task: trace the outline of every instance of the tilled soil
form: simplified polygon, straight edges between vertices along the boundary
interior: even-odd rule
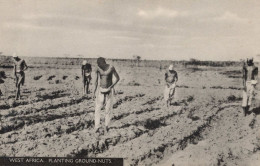
[[[179,80],[175,98],[171,106],[167,109],[163,96],[164,86],[163,82],[164,72],[154,68],[128,68],[119,66],[118,69],[121,79],[116,88],[116,93],[114,101],[110,130],[107,134],[101,129],[99,133],[94,133],[94,102],[91,95],[81,95],[81,78],[75,79],[80,73],[78,69],[56,69],[48,73],[44,71],[28,71],[26,77],[26,84],[22,89],[22,99],[14,102],[14,93],[13,80],[7,80],[9,88],[4,90],[5,96],[1,97],[0,106],[0,156],[35,156],[42,157],[46,156],[73,157],[123,157],[125,165],[246,165],[259,163],[260,133],[259,105],[255,104],[253,113],[246,117],[243,116],[241,106],[241,77],[228,77],[229,73],[224,71],[234,71],[234,69],[224,68],[201,70],[192,73],[184,69],[177,69]],[[55,80],[59,80],[58,84]]]

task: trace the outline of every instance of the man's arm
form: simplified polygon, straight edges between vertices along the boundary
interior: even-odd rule
[[[28,67],[25,61],[23,61],[24,65],[24,67],[23,71],[27,70],[28,68]]]
[[[178,75],[176,71],[176,78],[175,82],[179,81],[178,80]]]
[[[166,81],[168,77],[167,71],[165,74],[165,81],[168,82]]]
[[[81,70],[82,77],[84,80],[84,69],[82,65]]]
[[[113,74],[116,78],[116,81],[109,87],[112,88],[117,84],[120,79],[120,78],[117,72],[113,66],[112,72],[113,70]]]
[[[258,80],[258,67],[256,67],[255,70],[254,74],[254,78],[257,82]]]
[[[243,78],[243,86],[245,90],[246,86],[246,75],[245,66],[244,64],[242,71],[242,75],[243,73],[242,78],[243,76],[242,80]]]
[[[14,70],[13,73],[14,71],[14,76],[16,76],[16,65],[14,65]]]

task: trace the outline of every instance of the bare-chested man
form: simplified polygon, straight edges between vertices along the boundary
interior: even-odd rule
[[[2,84],[6,81],[4,81],[7,77],[4,71],[0,71],[0,84]],[[1,99],[1,95],[2,97],[3,95],[0,87],[0,97]]]
[[[105,130],[107,133],[110,121],[110,115],[113,108],[114,87],[118,82],[120,80],[119,76],[117,72],[113,66],[106,63],[105,58],[101,57],[97,59],[97,63],[96,78],[94,93],[93,99],[94,98],[96,98],[95,115],[95,130],[97,133],[100,127],[100,114],[101,108],[105,106]],[[113,75],[114,75],[116,79],[114,83],[113,81]],[[98,79],[100,78],[99,85],[99,89],[98,86]],[[97,90],[97,95],[96,93]]]
[[[254,95],[255,86],[256,86],[258,78],[258,67],[255,66],[253,62],[253,58],[246,61],[248,62],[243,66],[243,98],[242,105],[244,113],[244,115],[245,117],[248,113],[249,115],[249,109],[253,99]]]
[[[87,63],[87,62],[85,59],[82,64],[82,69],[81,67],[82,72],[83,88],[83,94],[88,94],[89,92],[89,85],[92,78],[91,75],[92,69],[91,64]]]
[[[13,55],[14,61],[14,73],[16,84],[16,101],[18,98],[19,100],[21,96],[20,91],[20,86],[23,85],[24,85],[25,79],[25,75],[24,71],[28,69],[28,67],[25,61],[21,59],[15,54]]]
[[[166,71],[165,76],[166,85],[164,93],[164,98],[166,101],[167,106],[168,108],[171,104],[171,102],[174,96],[175,92],[176,84],[178,80],[178,76],[176,71],[172,68],[174,68],[173,65],[170,65],[168,70]]]

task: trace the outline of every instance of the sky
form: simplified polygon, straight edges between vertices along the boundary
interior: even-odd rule
[[[96,58],[97,57],[131,59],[135,55],[139,55],[142,59],[163,60],[188,60],[191,58],[202,60],[238,60],[249,57],[260,57],[255,55],[260,54],[260,1],[246,0],[170,0],[73,0],[0,0],[0,52],[6,55],[11,55],[14,53],[21,56],[30,56],[39,57],[43,56]]]

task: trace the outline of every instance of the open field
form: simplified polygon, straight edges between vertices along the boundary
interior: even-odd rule
[[[255,115],[251,114],[247,117],[243,117],[241,105],[242,95],[242,83],[240,67],[220,67],[186,68],[179,65],[177,69],[179,79],[175,102],[171,107],[167,108],[163,99],[164,79],[164,71],[156,67],[136,67],[124,65],[111,61],[117,70],[121,79],[117,86],[112,117],[111,129],[108,134],[104,134],[99,136],[94,133],[94,102],[91,95],[82,97],[81,90],[80,66],[73,65],[69,66],[61,65],[54,67],[45,67],[29,68],[26,72],[25,84],[22,88],[22,97],[21,101],[15,101],[15,87],[14,80],[8,78],[5,83],[0,85],[3,93],[0,103],[0,156],[33,156],[42,157],[46,156],[121,157],[125,158],[125,165],[247,165],[260,163],[260,116],[259,97],[257,93],[254,108]],[[3,69],[8,75],[12,74],[12,69]],[[93,84],[90,89],[93,90]]]

